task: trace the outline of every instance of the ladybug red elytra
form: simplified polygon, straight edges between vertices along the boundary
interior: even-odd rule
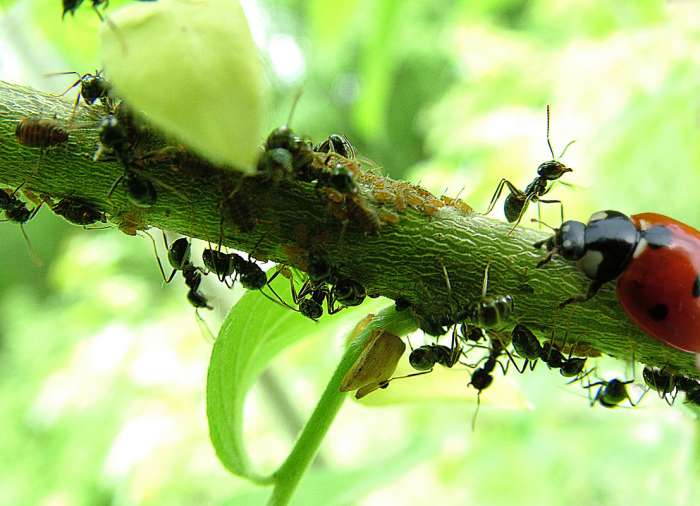
[[[538,267],[547,264],[556,253],[569,261],[576,261],[579,269],[592,281],[586,294],[577,295],[565,301],[560,307],[575,302],[583,302],[593,297],[604,283],[617,279],[617,291],[618,299],[628,316],[646,333],[671,346],[689,352],[700,353],[700,231],[671,218],[656,213],[643,213],[629,217],[617,211],[608,210],[594,213],[587,224],[575,221],[565,221],[554,235],[546,240],[535,243],[536,249],[545,246],[548,251],[547,256],[538,263]]]

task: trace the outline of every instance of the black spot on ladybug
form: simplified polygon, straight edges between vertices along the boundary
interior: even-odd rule
[[[651,248],[656,249],[667,247],[672,243],[672,233],[666,226],[655,226],[643,232],[643,236]]]
[[[692,295],[695,299],[696,298],[700,297],[700,275],[697,275],[692,288]]]
[[[647,311],[648,315],[655,321],[663,321],[668,315],[668,306],[664,304],[657,304],[651,308]]]

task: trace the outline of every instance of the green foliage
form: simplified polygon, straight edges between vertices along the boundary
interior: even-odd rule
[[[273,475],[265,476],[255,470],[246,448],[244,437],[244,402],[251,386],[273,358],[283,350],[297,341],[314,333],[329,334],[343,322],[339,319],[322,318],[320,322],[314,322],[265,297],[258,291],[250,291],[232,309],[223,324],[212,353],[207,381],[207,413],[212,442],[222,463],[233,473],[258,483],[275,485],[273,504],[286,504],[300,479],[316,453],[325,433],[336,415],[346,395],[339,391],[340,380],[357,358],[361,343],[351,347],[335,373],[295,447],[283,465]],[[388,325],[403,330],[410,328],[410,318],[404,323],[395,323],[404,321],[406,316],[389,317],[384,324],[380,315],[377,323],[371,323],[356,340],[362,343],[370,331],[380,325]],[[345,311],[345,317],[361,315],[372,308],[366,306]],[[272,287],[279,291],[286,287],[287,280],[279,277]]]
[[[697,19],[692,2],[648,0],[634,2],[511,0],[440,2],[266,0],[252,28],[265,32],[259,42],[272,94],[263,122],[270,129],[285,122],[297,87],[304,89],[291,126],[317,140],[332,132],[345,133],[360,150],[396,177],[419,179],[437,192],[460,193],[475,209],[484,209],[498,180],[505,176],[521,187],[532,179],[537,164],[550,157],[545,140],[545,104],[552,104],[552,140],[556,150],[576,138],[564,161],[575,170],[565,178],[575,187],[555,186],[550,196],[564,200],[566,218],[585,219],[590,212],[605,208],[668,213],[697,226],[700,219],[692,190],[700,168]],[[297,504],[375,503],[428,504],[691,504],[697,501],[698,452],[696,415],[681,404],[669,408],[650,393],[639,410],[588,408],[586,395],[540,365],[533,374],[497,379],[484,396],[475,434],[468,427],[474,408],[467,372],[460,368],[393,383],[389,389],[369,396],[366,404],[344,403],[340,416],[334,416],[342,398],[329,384],[342,347],[336,335],[371,309],[369,305],[314,323],[248,293],[229,318],[209,364],[229,390],[213,390],[220,400],[209,405],[210,423],[220,431],[216,448],[227,467],[262,480],[285,459],[290,442],[284,430],[288,418],[255,380],[264,368],[281,377],[294,405],[305,418],[327,387],[322,423],[333,426],[320,447],[322,462],[310,468],[296,490]],[[0,453],[9,457],[0,504],[74,503],[165,504],[260,504],[271,492],[225,473],[212,451],[201,406],[209,346],[200,336],[180,282],[163,289],[147,241],[65,227],[43,212],[26,230],[47,265],[45,274],[30,263],[19,231],[7,223],[0,227],[4,254],[0,272],[0,383],[2,434]],[[61,22],[59,0],[1,1],[0,6],[31,7],[20,49],[34,49],[33,43],[45,38],[62,58],[39,72],[100,69],[98,21],[88,2]],[[286,78],[276,73],[273,55],[275,36],[294,40],[303,56],[301,77]],[[519,384],[536,411],[502,413],[487,401],[509,379]],[[318,438],[290,459],[282,482],[292,489],[321,443]],[[619,363],[599,361],[597,374],[631,377],[632,371]],[[153,90],[168,90],[173,82],[195,94],[201,85],[152,76]],[[236,85],[230,85],[201,108],[209,114]],[[135,43],[124,29],[126,47],[145,54],[149,44]],[[391,396],[422,401],[386,407]],[[543,208],[545,220],[556,225],[559,211]],[[134,2],[111,0],[107,14]],[[118,471],[114,466],[119,449],[126,457]],[[231,114],[211,125],[233,125]],[[197,59],[184,53],[177,65]],[[229,294],[218,294],[229,305]]]

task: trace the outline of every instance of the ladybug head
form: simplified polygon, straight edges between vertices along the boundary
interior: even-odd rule
[[[533,244],[537,248],[546,247],[548,253],[546,257],[538,263],[538,267],[550,261],[552,257],[557,253],[567,260],[579,260],[585,253],[585,224],[577,221],[570,220],[564,222],[561,227],[555,230],[555,234],[547,239]]]
[[[558,161],[554,160],[550,160],[540,164],[537,170],[538,176],[547,180],[555,180],[560,178],[564,174],[573,170],[562,163]]]

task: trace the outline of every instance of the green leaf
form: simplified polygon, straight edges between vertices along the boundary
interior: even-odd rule
[[[325,315],[318,323],[265,298],[259,291],[248,291],[231,310],[222,326],[212,352],[207,381],[207,412],[211,439],[217,455],[225,467],[233,473],[260,483],[269,483],[271,479],[256,472],[247,451],[243,435],[244,414],[243,409],[246,395],[256,380],[272,359],[284,349],[305,337],[320,333],[333,333],[338,326],[346,324],[349,318],[359,320],[364,315],[387,303],[385,300],[371,300],[357,308],[347,309],[340,314],[332,317]],[[272,285],[278,293],[284,293],[289,287],[287,280],[280,277]]]
[[[131,105],[145,113],[153,123],[214,162],[234,166],[237,170],[252,171],[257,158],[261,132],[263,98],[262,67],[242,8],[236,0],[160,0],[156,2],[135,2],[110,15],[112,24],[104,23],[101,34],[105,69],[118,94],[128,100]]]

